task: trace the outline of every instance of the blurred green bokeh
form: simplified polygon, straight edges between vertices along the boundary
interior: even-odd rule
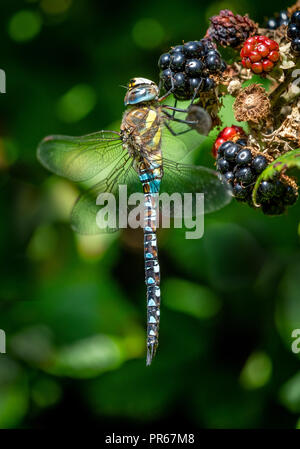
[[[70,424],[103,426],[106,430],[120,428],[153,429],[158,425],[171,429],[176,419],[193,428],[300,428],[300,396],[299,355],[292,352],[292,331],[300,328],[300,277],[299,220],[300,202],[282,217],[271,218],[236,202],[218,212],[206,217],[204,237],[200,241],[185,240],[183,230],[160,231],[159,238],[162,284],[162,317],[159,353],[151,368],[145,367],[145,292],[143,266],[142,234],[138,231],[126,231],[115,235],[88,237],[76,236],[69,227],[70,210],[78,192],[77,187],[46,172],[36,161],[36,145],[47,134],[79,135],[99,130],[120,119],[123,111],[124,84],[134,75],[158,80],[157,59],[172,44],[203,37],[208,24],[208,17],[225,7],[250,16],[261,23],[267,15],[286,6],[279,1],[237,0],[204,3],[173,0],[117,4],[88,0],[10,0],[3,3],[1,10],[1,66],[7,76],[7,94],[1,94],[0,113],[0,201],[2,213],[0,223],[1,272],[0,293],[0,328],[6,331],[7,353],[0,355],[0,428],[41,427],[51,428]],[[214,167],[210,151],[215,131],[194,155],[197,163]],[[223,116],[226,126],[234,123],[230,99],[226,98]]]

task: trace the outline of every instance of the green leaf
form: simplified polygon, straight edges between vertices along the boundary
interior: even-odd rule
[[[272,162],[268,166],[261,174],[258,178],[256,182],[255,186],[253,190],[252,197],[254,204],[256,204],[256,200],[257,192],[259,186],[262,181],[267,180],[272,178],[279,173],[284,172],[288,169],[296,167],[300,169],[300,149],[296,149],[289,152],[279,157]]]

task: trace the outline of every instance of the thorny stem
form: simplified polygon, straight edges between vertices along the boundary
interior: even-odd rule
[[[296,87],[293,86],[293,82],[297,81],[294,76],[295,70],[299,69],[299,63],[289,70],[284,79],[278,86],[270,95],[269,98],[273,107],[273,111],[274,117],[278,117],[281,109],[285,105],[291,103],[300,93],[300,89]],[[286,95],[283,94],[286,92]],[[293,88],[294,87],[294,91]]]
[[[285,104],[285,100],[282,96],[285,91],[288,90],[290,84],[292,80],[292,71],[288,71],[290,72],[286,75],[284,80],[270,96],[270,100],[273,107],[273,112],[275,117],[279,114],[281,107]]]

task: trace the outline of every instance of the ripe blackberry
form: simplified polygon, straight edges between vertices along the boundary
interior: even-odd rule
[[[247,140],[245,139],[239,139],[235,142],[238,144],[242,146],[246,146],[247,144]]]
[[[285,206],[282,202],[272,200],[274,201],[264,202],[261,204],[263,213],[266,215],[282,215],[285,211]]]
[[[290,20],[288,24],[287,33],[287,37],[291,42],[291,49],[293,53],[297,56],[300,56],[300,10],[298,10],[293,13]]]
[[[168,68],[170,64],[171,55],[168,53],[163,53],[160,57],[158,63],[158,65],[161,70],[168,69]]]
[[[192,42],[187,42],[183,47],[184,54],[189,58],[193,58],[199,56],[201,53],[203,49],[201,42],[195,41],[190,41]]]
[[[267,180],[263,181],[262,181],[259,187],[258,192],[260,198],[261,196],[261,199],[265,199],[268,200],[272,198],[276,195],[276,188],[275,184],[271,181],[265,181]]]
[[[300,56],[300,38],[297,38],[292,41],[291,46],[292,51],[296,56]]]
[[[236,199],[242,200],[246,200],[248,196],[248,193],[246,189],[240,183],[236,183],[233,188],[233,195],[234,195]]]
[[[175,72],[182,71],[184,68],[185,62],[185,58],[184,54],[180,52],[177,52],[172,55],[171,54],[170,63],[170,69]]]
[[[300,25],[300,9],[299,9],[293,13],[291,17],[291,22],[297,24],[299,27]]]
[[[203,72],[204,66],[204,65],[199,59],[193,58],[195,59],[190,59],[186,62],[185,67],[185,72],[188,76],[193,77],[201,76]]]
[[[269,19],[268,19],[266,27],[271,30],[276,30],[278,27],[278,23],[276,19],[275,18],[271,18]]]
[[[244,145],[243,139],[237,139],[242,141],[242,143],[234,142],[229,140],[222,143],[218,149],[217,154],[217,170],[221,172],[227,183],[231,185],[233,195],[238,201],[247,203],[253,207],[252,196],[254,186],[260,174],[267,166],[272,159],[268,156],[263,155]],[[295,203],[298,196],[298,190],[295,182],[283,174],[282,176],[271,180],[265,180],[260,183],[257,193],[257,203],[261,205],[263,213],[270,215],[278,215],[283,213],[286,207]]]
[[[244,167],[237,169],[235,172],[235,179],[243,185],[249,185],[254,179],[254,175],[250,167]]]
[[[160,75],[165,89],[167,91],[174,87],[173,93],[176,98],[182,100],[186,99],[191,99],[195,93],[199,96],[203,92],[207,92],[211,90],[215,87],[215,82],[211,75],[218,74],[225,70],[227,66],[216,49],[216,45],[209,39],[205,38],[199,41],[193,41],[180,45],[171,48],[169,52],[161,55],[158,62],[158,65],[161,71]],[[179,82],[177,74],[181,73]],[[183,77],[185,81],[183,84]]]
[[[226,127],[219,133],[217,138],[213,146],[212,151],[213,157],[215,158],[217,157],[217,153],[220,147],[224,142],[229,141],[237,141],[237,144],[240,138],[244,138],[246,135],[243,129],[243,128],[233,125],[230,127]],[[246,139],[245,141],[245,145],[247,143]]]
[[[208,70],[212,73],[215,73],[221,70],[222,63],[221,58],[218,52],[213,50],[210,50],[206,56],[205,59],[205,65]]]
[[[258,174],[262,173],[262,171],[264,171],[268,164],[268,163],[265,157],[259,155],[254,158],[252,164],[253,170]]]
[[[236,157],[236,163],[237,165],[241,165],[250,164],[250,163],[252,159],[252,155],[250,150],[246,148],[238,152],[237,156]]]
[[[236,157],[240,150],[240,146],[236,144],[232,144],[231,142],[231,145],[224,149],[224,158],[229,162],[236,162]]]
[[[217,167],[218,169],[221,173],[225,173],[229,171],[230,167],[230,163],[225,159],[224,158],[220,158],[217,163]]]
[[[285,190],[283,200],[284,204],[288,206],[295,204],[296,200],[297,202],[298,195],[296,189],[291,186],[292,185],[287,185],[285,188]]]
[[[204,78],[203,88],[203,92],[207,92],[211,90],[215,87],[215,82],[212,78],[208,77]]]
[[[264,72],[270,72],[274,68],[274,64],[278,62],[280,57],[279,52],[279,47],[278,43],[271,39],[265,36],[253,36],[248,39],[245,43],[240,53],[242,60],[242,65],[247,68],[250,68],[254,73],[258,74]]]
[[[211,24],[208,30],[206,35],[215,41],[222,46],[225,47],[229,46],[230,47],[237,48],[241,46],[248,38],[256,33],[257,29],[257,24],[252,21],[246,14],[246,16],[234,15],[232,11],[226,9],[220,11],[219,15],[213,16],[210,20]]]
[[[172,84],[171,80],[173,73],[168,67],[167,69],[163,70],[160,75],[162,80],[163,80],[164,86],[167,91],[171,90]]]
[[[289,19],[288,14],[286,10],[282,10],[284,11],[280,11],[278,19],[279,26],[284,25],[288,25]]]
[[[225,173],[224,176],[227,182],[231,183],[232,184],[234,180],[234,174],[233,172],[229,172],[229,171]]]
[[[224,153],[227,148],[231,148],[232,144],[232,141],[225,141],[221,143],[218,149],[218,158],[224,156]],[[217,153],[216,156],[217,158]]]
[[[275,30],[281,26],[284,25],[288,25],[289,20],[287,11],[285,9],[278,14],[274,15],[276,16],[269,19],[268,19],[266,27],[271,30]]]

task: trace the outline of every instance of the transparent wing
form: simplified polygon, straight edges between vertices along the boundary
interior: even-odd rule
[[[127,196],[123,198],[123,205],[127,210],[127,197],[133,193],[139,192],[142,193],[142,185],[136,172],[133,167],[133,160],[127,154],[114,165],[106,179],[99,182],[89,189],[80,195],[72,210],[71,220],[73,229],[77,232],[84,234],[96,234],[104,232],[113,232],[118,230],[119,216],[119,206],[121,201],[119,186],[126,186],[122,193]],[[101,193],[111,194],[108,204],[108,208],[112,218],[115,218],[115,223],[111,222],[109,227],[100,228],[97,222],[97,214],[101,208],[97,199]]]
[[[210,213],[222,208],[230,202],[232,198],[231,187],[214,171],[205,167],[178,163],[164,159],[164,174],[161,185],[161,193],[165,192],[169,194],[175,193],[177,192],[181,194],[186,193],[204,193],[204,213]]]
[[[123,206],[123,211],[132,209],[136,205],[128,206],[127,200],[132,193],[142,193],[142,185],[134,168],[132,159],[127,155],[116,163],[105,180],[102,180],[86,191],[79,197],[73,208],[71,220],[73,229],[77,232],[84,234],[97,234],[103,232],[113,232],[118,230],[119,218],[119,205]],[[170,195],[174,193],[193,193],[192,212],[193,216],[200,212],[196,207],[195,197],[195,193],[204,193],[204,212],[209,213],[217,210],[223,207],[231,201],[231,191],[227,184],[222,182],[214,171],[204,167],[182,164],[167,160],[164,160],[164,174],[161,185],[160,193],[167,193]],[[100,205],[97,199],[100,193],[112,194],[107,205],[107,209],[115,221],[110,223],[107,227],[99,227],[99,223],[96,216],[104,204]],[[175,213],[172,206],[167,210],[167,215],[173,216]],[[123,190],[123,201],[120,195],[120,186],[126,185],[126,190]],[[162,215],[166,215],[165,211],[162,209]]]
[[[122,142],[119,133],[111,131],[100,131],[86,136],[76,137],[55,135],[46,137],[39,145],[37,155],[40,162],[49,170],[58,175],[69,179],[76,182],[88,180],[107,168],[121,155],[126,153],[122,146]]]
[[[162,152],[165,157],[172,160],[176,161],[180,161],[186,157],[188,153],[198,148],[205,138],[205,136],[202,136],[194,130],[190,130],[189,132],[177,136],[173,136],[169,130],[163,125],[162,138]],[[187,125],[180,123],[170,122],[169,126],[170,125],[174,131],[178,129],[182,129],[186,130]]]

